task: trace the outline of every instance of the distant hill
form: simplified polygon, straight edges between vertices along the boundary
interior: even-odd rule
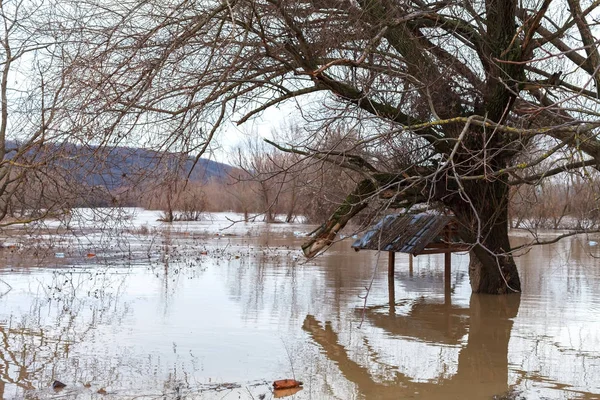
[[[185,178],[191,171],[190,180],[199,182],[218,181],[223,181],[236,169],[229,165],[201,157],[194,166],[195,158],[175,153],[160,153],[149,149],[115,146],[98,147],[74,145],[69,143],[45,145],[42,151],[31,152],[31,158],[37,160],[49,160],[48,163],[56,166],[57,170],[66,171],[70,180],[89,186],[101,186],[109,190],[118,188],[135,186],[150,180],[157,183],[163,179]],[[8,142],[7,148],[16,146],[17,142]]]

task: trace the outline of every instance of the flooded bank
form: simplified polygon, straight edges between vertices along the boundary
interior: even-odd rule
[[[442,255],[417,257],[410,271],[407,256],[397,255],[392,302],[387,274],[387,256],[368,251],[354,252],[344,240],[315,260],[306,261],[300,256],[301,233],[312,230],[298,225],[237,224],[229,230],[216,230],[230,224],[226,221],[174,225],[170,231],[158,223],[136,229],[120,227],[112,231],[89,231],[85,238],[67,233],[40,235],[40,247],[30,251],[32,236],[4,238],[0,268],[0,399],[92,398],[139,399],[271,399],[270,385],[275,379],[296,378],[305,384],[291,399],[478,399],[507,398],[546,399],[600,399],[600,260],[600,249],[584,238],[568,239],[546,247],[535,247],[518,259],[524,294],[509,296],[472,296],[468,280],[468,255],[453,255],[451,292],[445,291]],[[68,384],[61,392],[51,389],[54,379]],[[52,247],[42,245],[52,238]]]

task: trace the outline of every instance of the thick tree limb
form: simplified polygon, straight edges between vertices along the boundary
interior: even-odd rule
[[[553,33],[544,27],[541,26],[537,28],[537,32],[544,38],[548,38],[549,42],[560,51],[570,60],[574,63],[593,76],[594,75],[594,71],[590,64],[587,62],[586,58],[582,56],[563,41],[557,37],[555,37]]]
[[[340,230],[344,228],[349,221],[361,211],[368,206],[371,201],[376,197],[381,190],[396,184],[402,185],[405,179],[403,175],[389,174],[380,173],[372,175],[372,179],[366,179],[360,182],[352,193],[348,195],[344,201],[330,217],[327,222],[322,225],[307,242],[301,246],[306,257],[311,258],[333,243],[334,240]],[[422,190],[421,185],[414,185],[407,183],[404,189],[400,189],[395,197],[396,202],[399,198],[414,203],[425,201],[421,194]]]
[[[540,9],[530,21],[525,21],[526,30],[525,37],[523,40],[522,45],[523,53],[528,54],[532,52],[532,39],[537,29],[540,25],[542,19],[546,13],[552,0],[545,0],[540,8]]]
[[[568,0],[570,9],[579,31],[587,56],[586,62],[590,70],[593,71],[592,75],[596,83],[598,94],[600,97],[600,72],[598,69],[600,66],[600,55],[597,48],[597,41],[592,33],[591,29],[584,17],[579,0]]]

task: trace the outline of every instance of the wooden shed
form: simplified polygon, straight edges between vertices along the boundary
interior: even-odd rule
[[[444,266],[445,270],[445,284],[449,288],[451,272],[451,253],[469,251],[469,246],[462,243],[457,233],[457,225],[455,219],[451,216],[433,212],[426,212],[415,214],[390,214],[385,216],[373,226],[361,237],[351,245],[356,251],[363,250],[389,251],[388,273],[391,281],[393,280],[395,260],[395,253],[397,252],[409,254],[409,269],[412,270],[413,256],[425,254],[445,254]]]

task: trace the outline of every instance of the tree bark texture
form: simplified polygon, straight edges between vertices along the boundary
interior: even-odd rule
[[[457,196],[449,206],[454,212],[459,223],[459,232],[462,238],[466,243],[471,244],[469,272],[471,286],[474,293],[501,294],[520,292],[521,288],[519,276],[514,259],[510,251],[508,220],[509,188],[505,181],[499,179],[491,182],[486,181],[464,186],[464,196]],[[466,196],[466,202],[462,197]]]

